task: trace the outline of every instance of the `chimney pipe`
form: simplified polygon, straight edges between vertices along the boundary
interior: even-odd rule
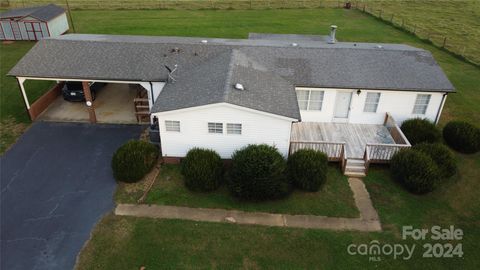
[[[330,41],[329,39],[328,43],[330,44],[334,44],[336,41],[335,35],[336,33],[337,26],[335,25],[331,25]]]

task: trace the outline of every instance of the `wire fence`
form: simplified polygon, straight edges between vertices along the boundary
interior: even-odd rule
[[[42,5],[52,3],[66,7],[67,2],[71,9],[107,9],[112,10],[145,9],[169,9],[190,10],[213,9],[227,10],[230,9],[236,10],[255,9],[289,9],[312,8],[337,8],[343,6],[344,1],[328,0],[112,0],[108,1],[94,0],[0,0],[1,6],[14,8],[19,7]]]
[[[447,51],[462,59],[475,65],[480,67],[480,51],[475,51],[480,48],[468,47],[469,43],[460,42],[449,36],[435,31],[430,28],[425,27],[414,21],[405,18],[394,12],[384,10],[368,3],[360,3],[356,1],[351,3],[351,7],[365,13],[375,17],[386,23],[410,33],[427,42],[439,48]]]

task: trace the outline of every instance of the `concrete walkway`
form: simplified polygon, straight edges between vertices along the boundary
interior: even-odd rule
[[[119,204],[115,210],[115,215],[171,219],[180,219],[197,221],[216,222],[222,222],[255,225],[319,229],[344,230],[371,231],[381,231],[381,225],[379,221],[378,215],[372,204],[368,193],[362,181],[356,178],[350,178],[348,181],[354,195],[355,202],[360,212],[360,218],[343,218],[307,215],[276,214],[259,212],[247,212],[235,210],[196,208],[172,206],[125,204]]]

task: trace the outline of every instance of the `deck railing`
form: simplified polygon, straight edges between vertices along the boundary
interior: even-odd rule
[[[325,153],[330,160],[335,161],[339,161],[342,156],[342,151],[344,151],[345,143],[343,142],[337,142],[315,141],[291,141],[290,146],[290,155],[301,149],[310,149],[318,151]]]
[[[369,163],[385,163],[389,161],[393,156],[396,153],[401,149],[410,147],[410,145],[400,144],[371,144],[367,143],[366,146],[365,154],[368,159]]]
[[[398,126],[395,121],[393,117],[387,112],[385,118],[384,125],[387,129],[394,140],[395,144],[389,144],[367,143],[365,148],[364,157],[366,173],[371,163],[389,163],[394,154],[401,150],[401,149],[411,147],[410,143]]]
[[[411,146],[408,140],[400,129],[400,128],[396,123],[394,119],[391,115],[391,114],[387,112],[385,118],[384,125],[387,129],[394,140],[396,144],[402,144]]]
[[[290,148],[289,153],[290,155],[301,149],[310,149],[322,152],[326,154],[329,161],[339,161],[343,172],[345,169],[347,157],[346,150],[346,146],[345,142],[337,142],[315,141],[290,141]]]

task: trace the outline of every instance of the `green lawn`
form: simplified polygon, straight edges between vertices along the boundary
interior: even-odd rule
[[[4,152],[23,132],[30,121],[28,116],[22,96],[15,78],[6,76],[7,73],[16,63],[34,44],[34,42],[16,42],[12,44],[0,44],[0,74],[2,74],[0,78],[0,154]],[[34,101],[52,85],[52,82],[44,81],[29,81],[25,84],[30,102]]]
[[[294,191],[287,199],[268,201],[260,203],[247,202],[237,200],[230,195],[226,186],[222,186],[219,190],[208,193],[192,192],[185,187],[183,178],[178,165],[163,165],[159,176],[156,182],[148,194],[145,203],[150,204],[171,205],[206,208],[213,208],[234,209],[246,211],[254,211],[276,213],[301,214],[308,214],[341,217],[358,217],[359,214],[354,202],[352,193],[348,184],[347,177],[343,176],[337,164],[337,166],[330,166],[328,172],[328,179],[321,191],[315,192],[308,192]],[[128,189],[128,185],[122,185],[117,191],[116,198],[118,203],[134,203],[143,194],[134,190],[129,194]]]
[[[355,268],[395,268],[476,269],[480,237],[479,194],[480,154],[467,156],[458,155],[460,172],[441,189],[425,196],[415,196],[406,192],[392,181],[387,170],[380,167],[373,167],[365,181],[375,206],[378,210],[385,231],[380,233],[337,232],[318,230],[304,230],[233,225],[130,218],[107,216],[97,227],[90,242],[81,256],[79,269],[135,269],[144,263],[148,269],[165,268],[330,268],[348,269]],[[357,11],[321,9],[315,10],[214,11],[75,11],[73,15],[78,32],[87,33],[162,35],[174,35],[220,37],[246,37],[248,32],[326,34],[331,23],[339,25],[338,38],[344,41],[358,41],[404,43],[430,50],[457,89],[457,93],[449,95],[441,120],[441,125],[452,119],[466,120],[476,124],[480,123],[480,70],[406,33],[384,24]],[[385,243],[404,243],[399,233],[402,225],[419,225],[427,227],[435,224],[452,224],[461,228],[466,232],[463,242],[465,255],[463,259],[421,259],[419,251],[410,261],[385,257],[379,262],[372,262],[365,256],[349,256],[345,248],[351,243],[366,243],[375,239]],[[2,120],[9,116],[20,122],[27,122],[21,98],[14,82],[6,81],[2,74],[1,81],[1,106]],[[1,46],[1,69],[4,74],[33,43],[19,43]]]
[[[141,265],[149,269],[475,269],[477,262],[475,254],[478,244],[472,240],[463,241],[465,258],[435,259],[421,259],[423,241],[415,242],[408,240],[403,241],[391,231],[378,233],[338,232],[322,230],[311,230],[271,227],[253,226],[173,220],[160,220],[107,215],[94,230],[92,238],[81,254],[78,269],[139,269]],[[368,256],[351,255],[347,253],[347,247],[351,244],[369,243],[373,240],[377,240],[383,243],[417,244],[416,249],[411,260],[395,259],[391,256],[384,256],[379,262],[369,261]]]

